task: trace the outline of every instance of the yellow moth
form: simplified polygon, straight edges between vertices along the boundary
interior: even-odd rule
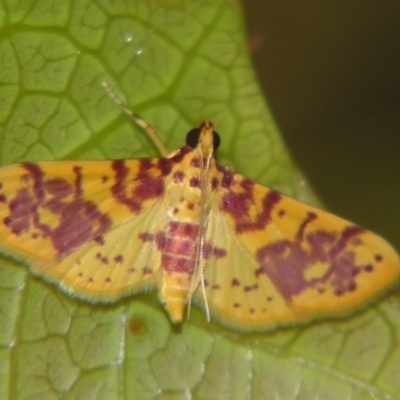
[[[343,219],[290,198],[257,183],[217,163],[216,156],[219,138],[211,122],[205,122],[188,133],[185,145],[168,155],[151,128],[135,114],[130,114],[152,136],[164,157],[130,160],[21,163],[0,168],[0,249],[3,253],[28,264],[32,273],[54,283],[71,295],[93,302],[112,302],[130,294],[157,288],[160,299],[174,323],[182,321],[187,304],[193,301],[204,307],[208,318],[212,315],[228,325],[245,330],[269,330],[278,326],[302,323],[322,317],[345,315],[367,303],[395,284],[400,274],[400,259],[390,245],[380,237]]]

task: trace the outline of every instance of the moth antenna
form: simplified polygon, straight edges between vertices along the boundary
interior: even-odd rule
[[[124,105],[121,101],[112,91],[107,83],[105,81],[101,82],[101,83],[104,88],[109,96],[127,115],[131,117],[136,124],[144,130],[157,148],[161,155],[161,156],[166,157],[169,155],[165,147],[161,141],[157,133],[153,127],[144,120],[141,116],[134,112]]]
[[[190,295],[188,303],[188,318],[190,315],[191,301],[193,293],[197,288],[197,278],[199,275],[202,294],[203,296],[207,322],[210,322],[210,312],[205,288],[204,277],[204,260],[203,256],[204,248],[204,228],[202,224],[200,224],[199,241],[196,257],[196,261],[194,275],[193,273],[194,278],[191,284]],[[204,158],[202,153],[199,148],[200,155],[201,169],[201,194],[200,205],[201,221],[205,220],[204,219],[205,211],[205,207],[207,192],[207,185],[210,166],[210,161],[212,157],[212,153],[210,153],[207,159],[206,164],[204,169]]]
[[[200,281],[204,302],[207,320],[207,322],[210,322],[210,313],[205,286],[204,279],[204,261],[203,257],[204,241],[204,229],[202,225],[200,228],[201,232],[200,243],[199,247],[201,248],[198,261],[199,269]],[[206,170],[206,179],[203,180],[204,183],[202,193],[201,203],[202,217],[202,221],[205,213],[205,199],[206,195],[205,192],[207,189],[207,185],[209,169],[210,163],[211,153],[207,161]]]

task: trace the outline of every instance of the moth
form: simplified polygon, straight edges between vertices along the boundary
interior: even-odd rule
[[[386,291],[397,282],[400,274],[400,262],[397,253],[384,239],[348,221],[285,196],[219,164],[216,154],[221,141],[211,122],[206,121],[188,132],[184,146],[168,155],[151,127],[135,114],[123,108],[152,136],[164,156],[157,158],[105,161],[72,161],[24,163],[1,167],[0,173],[0,252],[28,265],[31,272],[56,285],[72,296],[94,303],[109,303],[132,294],[157,288],[159,298],[174,323],[182,322],[188,304],[195,302],[204,308],[208,319],[213,316],[225,324],[243,330],[267,331],[282,325],[298,324],[329,316],[343,316],[359,308]]]

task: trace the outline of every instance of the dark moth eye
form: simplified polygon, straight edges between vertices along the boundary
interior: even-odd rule
[[[196,128],[191,130],[187,133],[186,140],[186,144],[192,148],[196,148],[198,144],[200,135],[201,134],[201,130],[200,128]],[[213,131],[213,144],[214,150],[217,150],[220,144],[221,140],[219,134],[215,131]]]
[[[220,145],[221,141],[220,135],[215,131],[213,131],[213,144],[214,150],[217,150]]]
[[[199,128],[196,128],[191,130],[187,133],[186,140],[186,144],[192,148],[194,148],[193,149],[197,147],[201,131]]]

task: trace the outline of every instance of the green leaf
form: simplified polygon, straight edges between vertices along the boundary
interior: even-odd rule
[[[7,164],[24,160],[133,158],[158,154],[153,145],[111,101],[101,86],[101,81],[107,81],[121,99],[153,125],[170,151],[182,145],[186,132],[204,119],[212,120],[223,139],[219,160],[253,179],[306,202],[316,202],[302,175],[290,160],[271,114],[266,106],[249,60],[240,6],[236,0],[197,1],[193,0],[127,0],[69,1],[61,0],[23,1],[8,0],[0,4],[0,163]],[[398,398],[400,394],[400,299],[392,296],[347,319],[321,322],[304,327],[280,330],[267,334],[245,334],[226,329],[215,321],[208,324],[200,311],[192,308],[191,319],[173,327],[154,294],[133,297],[109,306],[93,305],[72,299],[57,288],[31,276],[26,267],[0,257],[0,399],[182,399],[186,398],[207,399],[341,399]]]

